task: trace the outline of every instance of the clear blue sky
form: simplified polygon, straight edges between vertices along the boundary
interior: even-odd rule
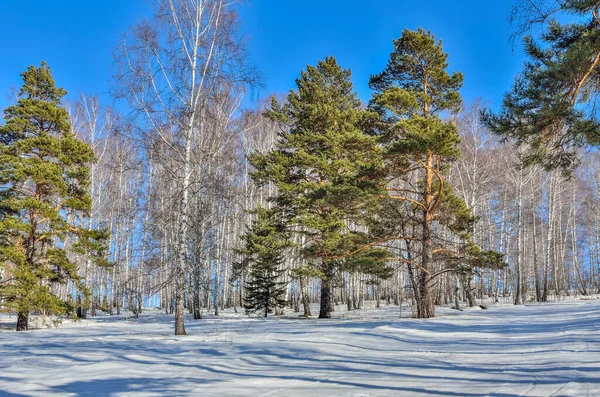
[[[510,27],[506,19],[512,0],[483,1],[479,0],[433,0],[427,1],[397,0],[251,0],[239,11],[243,29],[248,36],[250,56],[264,76],[265,88],[260,92],[262,96],[275,92],[284,92],[293,87],[295,79],[307,64],[312,64],[328,55],[336,56],[340,64],[353,70],[353,79],[361,98],[367,101],[370,95],[367,84],[370,75],[379,72],[384,68],[392,46],[392,39],[398,38],[404,27],[412,29],[423,27],[443,40],[445,49],[449,54],[450,69],[464,72],[465,84],[462,92],[466,102],[480,97],[497,106],[520,68],[523,60],[520,45],[514,51],[508,42]],[[106,99],[111,76],[112,52],[123,32],[148,11],[148,0],[107,0],[94,2],[77,0],[1,0],[0,5],[1,25],[0,108],[5,106],[9,89],[20,85],[19,74],[29,65],[46,60],[53,69],[57,82],[73,96],[81,92],[102,94]]]

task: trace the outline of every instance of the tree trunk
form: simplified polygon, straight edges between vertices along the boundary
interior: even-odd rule
[[[465,293],[469,307],[473,307],[476,305],[476,301],[471,288],[471,284],[472,276],[470,275],[466,275],[462,277],[463,289]]]
[[[430,288],[431,275],[429,270],[432,260],[433,253],[432,228],[433,217],[430,211],[432,204],[434,198],[432,194],[433,174],[433,155],[429,154],[426,170],[425,195],[425,200],[424,204],[426,209],[423,213],[422,226],[422,256],[420,273],[418,285],[417,313],[418,318],[429,318],[435,316],[435,309],[433,297]]]
[[[535,288],[536,296],[536,301],[541,303],[542,299],[542,289],[541,285],[538,265],[537,242],[536,219],[535,209],[532,216],[533,234],[532,239],[533,237],[533,271]]]
[[[200,273],[198,269],[195,269],[193,277],[194,278],[193,285],[193,312],[195,320],[201,319],[200,296]]]
[[[554,176],[551,175],[549,192],[548,195],[548,227],[546,241],[546,257],[544,262],[543,283],[542,302],[547,302],[549,293],[549,280],[551,264],[554,258],[552,248],[553,250],[553,235],[554,231],[553,227],[554,223],[554,196],[555,192],[554,183]]]
[[[176,289],[176,297],[175,320],[175,335],[186,335],[184,323],[184,311],[185,297],[184,278],[182,274],[177,276]]]
[[[28,330],[28,312],[20,312],[18,313],[16,331],[24,331]]]
[[[588,293],[579,263],[578,256],[578,246],[577,227],[576,216],[577,218],[576,205],[576,186],[573,180],[572,187],[572,206],[571,231],[572,253],[572,258],[573,266],[576,272],[579,282],[580,290],[583,295],[588,295]]]
[[[331,271],[329,268],[326,272],[325,277],[321,281],[321,286],[320,309],[319,318],[331,318],[332,307],[331,306],[331,284],[332,278]]]
[[[431,279],[428,273],[421,271],[419,279],[418,289],[419,298],[417,301],[417,318],[430,318],[435,316],[435,309],[430,288],[429,283]]]
[[[177,261],[176,303],[175,314],[175,335],[186,335],[184,323],[185,285],[185,276],[184,274],[187,262],[188,226],[189,189],[191,184],[191,174],[192,134],[194,125],[195,113],[192,113],[188,122],[187,129],[185,136],[185,148],[183,174],[182,195],[179,205],[180,216],[178,223],[178,234],[176,251]]]
[[[459,310],[461,310],[460,306],[459,297],[459,293],[460,289],[459,284],[459,280],[458,276],[456,276],[454,277],[455,285],[453,289],[454,307],[454,309]]]
[[[304,310],[304,317],[308,318],[312,316],[310,308],[309,296],[306,290],[306,280],[304,276],[300,276],[300,283],[301,297]]]
[[[523,183],[521,179],[522,177],[522,171],[519,169],[518,193],[517,212],[517,259],[515,264],[516,280],[516,287],[515,291],[514,304],[517,305],[524,303],[524,297],[522,289],[522,280],[523,252],[522,254],[523,246],[522,242],[523,238],[522,212],[523,202],[522,187]]]
[[[77,318],[81,319],[85,319],[87,310],[86,309],[83,305],[81,294],[81,292],[77,292],[77,305],[76,314]]]

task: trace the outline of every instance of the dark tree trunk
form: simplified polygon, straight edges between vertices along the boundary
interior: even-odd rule
[[[86,310],[83,305],[82,300],[81,294],[79,292],[77,295],[77,308],[76,312],[77,318],[82,319],[86,318]]]
[[[435,309],[433,295],[430,288],[431,276],[429,272],[429,268],[432,261],[433,251],[433,246],[431,224],[431,217],[428,211],[423,214],[422,230],[422,260],[419,278],[418,287],[417,312],[417,318],[430,318],[435,316]]]
[[[264,317],[267,319],[270,306],[270,294],[268,290],[267,291],[265,295],[264,310]],[[278,315],[277,310],[276,308],[276,315]]]
[[[28,312],[20,312],[18,313],[16,331],[24,331],[28,330]]]
[[[417,318],[430,318],[435,316],[435,309],[433,297],[430,288],[430,276],[427,272],[421,271],[418,288],[419,286],[418,294],[419,296],[417,300]]]
[[[331,318],[331,314],[332,310],[331,305],[331,278],[328,273],[321,281],[321,290],[320,305],[320,309],[319,318]]]
[[[543,289],[542,293],[541,302],[548,302],[548,293],[549,287],[548,276],[548,272],[545,272],[544,274]]]
[[[514,302],[515,305],[519,305],[523,303],[522,300],[521,277],[520,265],[516,266],[516,286]]]

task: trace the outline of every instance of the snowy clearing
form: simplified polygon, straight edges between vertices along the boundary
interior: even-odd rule
[[[172,316],[147,311],[139,320],[122,317],[103,317],[64,325],[57,329],[42,329],[24,333],[0,332],[0,396],[44,396],[53,395],[86,396],[394,396],[402,395],[451,396],[600,396],[600,300],[574,300],[555,304],[522,306],[496,305],[487,310],[468,310],[459,312],[439,308],[440,317],[428,320],[398,319],[398,307],[364,310],[350,313],[338,311],[332,320],[277,319],[259,320],[229,313],[220,318],[187,321],[188,337],[172,337]]]

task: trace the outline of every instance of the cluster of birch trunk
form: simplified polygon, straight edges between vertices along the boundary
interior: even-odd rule
[[[476,306],[478,300],[509,299],[516,303],[531,301],[544,302],[572,294],[586,295],[599,292],[600,229],[600,172],[598,153],[585,153],[580,167],[570,177],[554,171],[519,166],[519,152],[513,145],[500,144],[479,122],[479,107],[477,103],[465,108],[456,119],[462,136],[461,157],[450,172],[450,180],[455,190],[479,218],[474,230],[474,239],[485,248],[505,253],[509,267],[500,270],[483,269],[470,276],[446,273],[433,282],[436,304]],[[80,137],[93,145],[99,161],[92,167],[93,212],[88,222],[95,227],[106,227],[111,231],[110,248],[112,268],[98,268],[82,262],[81,273],[91,292],[88,308],[93,316],[97,310],[118,313],[125,309],[137,314],[145,307],[159,307],[167,313],[174,313],[177,303],[177,245],[182,185],[176,157],[159,141],[144,141],[129,131],[123,117],[101,104],[95,96],[83,96],[71,106],[72,124]],[[192,154],[185,267],[183,273],[184,309],[198,318],[208,312],[216,314],[227,308],[242,309],[246,274],[234,272],[241,235],[252,218],[250,211],[258,204],[268,205],[266,198],[272,195],[272,186],[257,187],[248,175],[252,172],[245,156],[254,151],[267,152],[277,140],[277,127],[261,116],[261,106],[254,110],[240,111],[227,126],[212,125]],[[412,268],[399,262],[391,279],[377,281],[367,274],[349,273],[339,275],[332,299],[349,310],[361,308],[366,300],[377,304],[411,304],[413,297]],[[289,311],[310,314],[310,304],[319,302],[319,280],[308,277],[293,277],[290,271],[284,276],[289,283],[288,295]],[[420,253],[416,242],[397,242],[407,259]],[[289,270],[303,266],[302,258],[291,249],[284,266]]]

